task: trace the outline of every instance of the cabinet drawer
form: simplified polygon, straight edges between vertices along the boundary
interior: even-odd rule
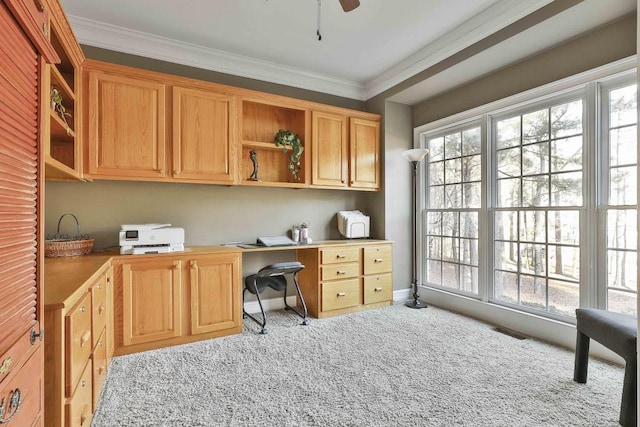
[[[340,264],[324,266],[321,267],[321,281],[355,277],[359,276],[360,264],[358,263],[350,263],[346,264]]]
[[[362,300],[361,293],[360,279],[356,278],[342,281],[322,284],[322,310],[327,311],[360,305]]]
[[[92,349],[91,326],[91,295],[87,292],[80,301],[69,313],[65,318],[66,328],[66,395],[71,396],[89,359]]]
[[[6,424],[9,426],[29,426],[36,425],[36,420],[43,416],[43,408],[41,396],[43,386],[41,376],[37,374],[42,371],[43,359],[42,345],[27,361],[22,368],[15,369],[5,380],[0,383],[0,403],[4,405],[4,414],[1,419],[5,421],[15,414],[15,417]]]
[[[338,248],[330,248],[321,250],[321,264],[329,264],[351,262],[360,262],[360,249],[356,247],[353,248],[349,247],[340,247]]]
[[[364,248],[364,274],[375,274],[385,272],[390,272],[392,269],[392,249],[390,245],[384,245],[380,246],[369,246]]]
[[[107,363],[106,344],[105,340],[106,334],[104,330],[103,330],[98,340],[98,342],[92,354],[92,367],[93,371],[92,384],[92,395],[93,411],[95,412],[102,387],[106,378],[107,370]]]
[[[368,276],[364,278],[364,304],[368,304],[392,300],[392,277],[391,273],[386,273],[384,274]]]
[[[90,426],[92,418],[92,374],[91,363],[88,362],[83,371],[78,386],[73,395],[66,405],[66,418],[68,427],[86,426]]]
[[[92,318],[92,336],[93,338],[92,347],[96,346],[101,331],[105,328],[106,322],[106,293],[107,287],[105,274],[90,288],[92,302],[91,300],[93,313]]]

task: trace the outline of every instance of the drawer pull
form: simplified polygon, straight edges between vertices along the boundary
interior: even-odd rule
[[[80,339],[80,347],[82,347],[89,341],[91,336],[91,332],[87,330],[82,335]]]
[[[81,306],[80,308],[80,312],[84,313],[86,310],[85,306]]]
[[[337,292],[337,297],[339,297],[346,296],[346,292],[339,292],[338,294]]]
[[[344,271],[337,271],[336,274],[339,275],[343,275],[347,273]]]
[[[20,389],[18,388],[11,392],[9,399],[9,405],[7,409],[5,409],[5,399],[4,396],[0,402],[0,424],[4,424],[9,422],[14,419],[17,414],[22,402],[21,393]],[[5,412],[10,415],[8,418],[4,418]]]
[[[83,426],[89,417],[87,414],[83,413],[80,420],[80,425]]]
[[[346,258],[346,255],[343,255],[340,254],[336,255],[337,260],[338,259],[342,259]]]
[[[106,370],[106,366],[103,365],[99,367],[98,371],[98,375],[102,375]]]
[[[12,356],[8,357],[0,364],[0,375],[2,375],[8,372],[11,365],[13,361]]]
[[[102,314],[105,310],[105,308],[104,304],[101,304],[98,308],[98,314]]]
[[[374,292],[380,292],[384,289],[381,287],[376,287],[375,289],[374,287]]]
[[[82,381],[81,382],[81,386],[84,387],[86,386],[86,381],[84,380]]]
[[[375,260],[374,258],[374,263],[382,263],[383,261],[383,259],[381,258],[376,258]]]

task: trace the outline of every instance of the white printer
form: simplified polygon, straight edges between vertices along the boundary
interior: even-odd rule
[[[120,254],[143,254],[179,252],[184,251],[184,229],[179,227],[171,227],[171,224],[154,224],[134,224],[122,225],[119,234]]]
[[[369,237],[370,231],[370,220],[369,216],[364,215],[361,211],[355,210],[353,211],[339,211],[337,214],[338,229],[341,235],[346,238],[365,238]]]

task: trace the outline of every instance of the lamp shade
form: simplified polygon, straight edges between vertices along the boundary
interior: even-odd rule
[[[410,149],[403,152],[402,153],[402,154],[405,158],[411,162],[418,162],[424,158],[428,153],[430,151],[427,149],[418,148],[414,149]]]

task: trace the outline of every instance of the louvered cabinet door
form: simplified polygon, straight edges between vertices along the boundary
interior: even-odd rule
[[[29,334],[32,328],[39,332],[38,317],[38,209],[39,182],[38,135],[39,81],[40,57],[3,1],[0,5],[0,32],[2,39],[0,46],[0,319],[0,410],[2,422],[12,418],[11,425],[34,425],[42,414],[42,365],[41,352],[36,352],[34,357],[27,358],[39,345],[39,339],[32,345]]]

